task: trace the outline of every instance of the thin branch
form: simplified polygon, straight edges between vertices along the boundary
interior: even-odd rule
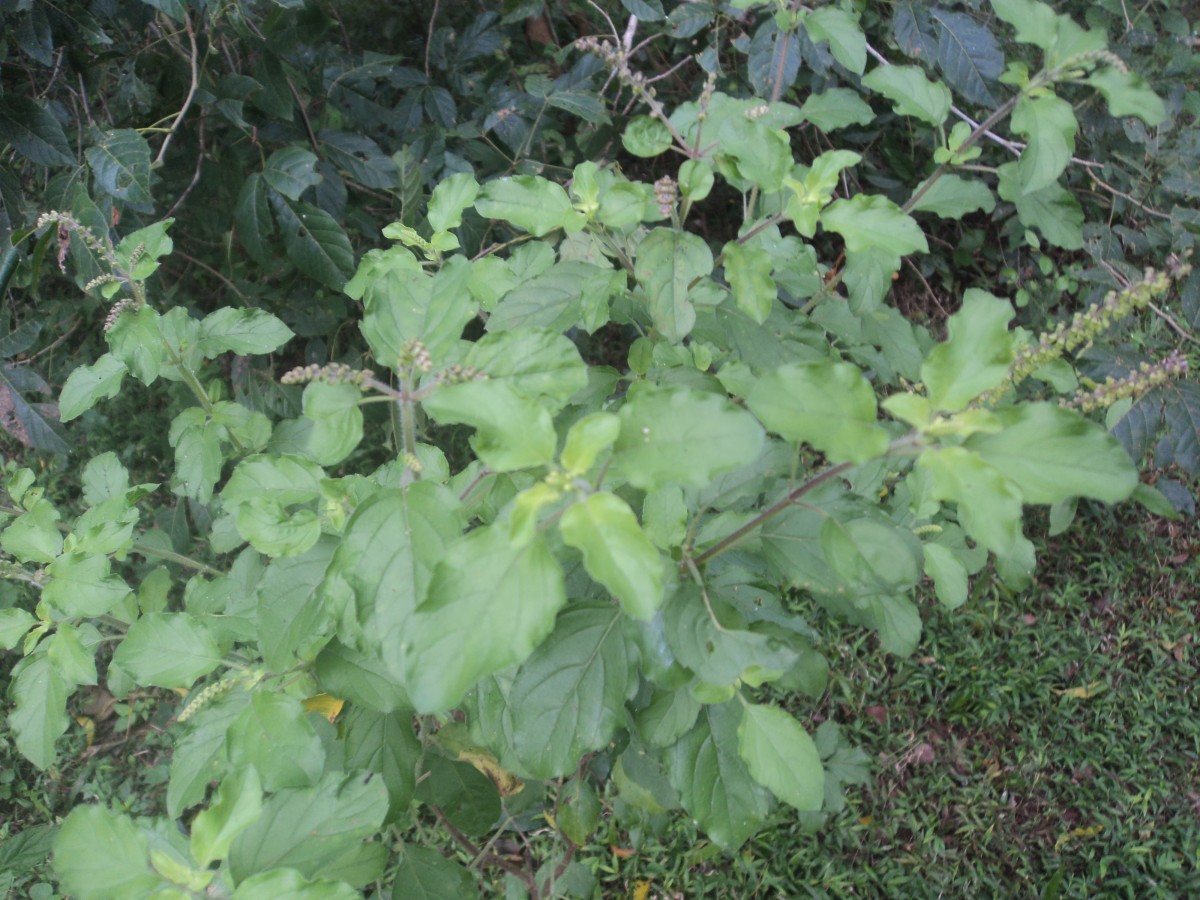
[[[151,167],[156,168],[162,165],[167,150],[189,109],[193,101],[199,85],[199,79],[198,50],[195,31],[191,23],[190,17],[185,11],[184,18],[184,24],[189,40],[191,52],[187,58],[189,63],[191,75],[191,81],[187,95],[181,108],[177,114],[169,132],[165,138]]]
[[[430,76],[430,58],[432,42],[436,20],[438,15],[440,4],[440,0],[434,0],[433,8],[430,16],[424,58],[424,73],[427,77]]]
[[[171,254],[184,260],[205,270],[224,283],[229,289],[233,291],[246,306],[252,306],[248,297],[238,289],[238,287],[226,276],[210,265],[177,249]]]
[[[1200,341],[1182,326],[1168,313],[1153,303],[1148,303],[1149,308],[1161,318],[1174,330],[1183,338],[1193,343],[1200,345]]]

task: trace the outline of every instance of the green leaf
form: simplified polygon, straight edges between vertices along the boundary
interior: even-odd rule
[[[816,8],[804,18],[803,25],[809,36],[815,42],[827,41],[831,52],[838,63],[857,75],[862,75],[866,62],[866,38],[855,16],[843,9],[831,5]]]
[[[495,828],[502,811],[500,795],[495,784],[468,762],[453,761],[442,756],[430,755],[426,761],[427,770],[423,775],[417,789],[417,796],[422,802],[437,805],[451,824],[469,836],[482,836]]]
[[[651,747],[665,747],[675,742],[693,727],[702,706],[692,695],[690,691],[669,688],[655,691],[649,704],[637,712],[635,718],[638,733]]]
[[[212,359],[224,352],[231,351],[239,355],[266,354],[276,351],[294,337],[294,333],[275,316],[261,309],[224,307],[206,316],[200,323],[198,345],[205,358]]]
[[[625,719],[624,704],[637,684],[632,672],[636,653],[625,640],[620,614],[607,603],[575,603],[559,614],[553,633],[520,667],[509,691],[507,701],[512,719],[514,750],[524,769],[537,778],[552,778],[566,775],[577,769],[581,756],[605,748]]]
[[[609,300],[615,295],[624,291],[627,279],[624,273],[613,269],[576,261],[560,262],[507,292],[488,320],[487,329],[494,333],[522,329],[543,329],[560,332],[579,324],[587,331],[594,331],[609,320]]]
[[[243,247],[252,259],[262,265],[268,265],[272,258],[271,244],[275,234],[276,228],[270,213],[266,183],[260,174],[254,173],[247,177],[241,188],[234,212],[234,224]]]
[[[319,497],[321,492],[320,483],[326,475],[317,465],[299,456],[285,455],[275,457],[256,455],[243,460],[233,471],[221,493],[222,504],[228,512],[241,504],[256,498],[269,498],[283,506],[306,503]]]
[[[587,781],[581,778],[572,778],[560,788],[557,797],[555,821],[560,831],[570,840],[578,845],[583,845],[600,824],[602,807],[595,790]]]
[[[925,211],[934,213],[943,218],[958,219],[976,210],[991,214],[995,206],[995,197],[986,185],[980,181],[968,179],[949,173],[940,176],[912,207],[911,212]],[[923,181],[914,191],[914,196],[921,192],[928,181]]]
[[[874,113],[870,106],[854,91],[848,88],[830,88],[822,92],[810,94],[801,107],[800,112],[803,117],[822,131],[829,131],[854,125],[865,125],[874,120]]]
[[[666,751],[666,765],[671,783],[679,793],[683,807],[717,845],[728,851],[736,850],[758,829],[770,811],[770,796],[751,775],[739,752],[738,732],[742,717],[741,703],[731,701],[720,705],[705,707],[693,729]]]
[[[263,789],[270,792],[313,785],[321,775],[325,761],[325,750],[300,701],[288,695],[258,691],[251,695],[250,703],[230,726],[226,741],[230,762],[235,766],[253,767],[261,777]]]
[[[1077,413],[1049,403],[1037,403],[999,409],[994,412],[1004,429],[996,434],[977,433],[966,440],[965,447],[975,452],[1020,489],[1026,503],[1048,504],[1078,496],[1116,503],[1129,497],[1138,484],[1137,470],[1122,446],[1100,427]]]
[[[660,155],[670,148],[673,142],[673,137],[667,125],[657,118],[649,115],[641,115],[631,119],[622,133],[622,145],[631,155],[643,158],[650,158]]]
[[[149,385],[158,377],[166,352],[160,337],[158,325],[159,315],[147,305],[139,309],[123,312],[104,336],[113,355],[118,358],[132,375],[144,384]]]
[[[810,736],[792,716],[777,707],[750,703],[745,705],[742,720],[738,728],[738,751],[756,781],[767,788],[780,799],[799,810],[819,810],[823,802],[825,775],[820,756]]]
[[[211,497],[213,487],[220,478],[224,457],[221,444],[227,435],[226,428],[208,419],[201,407],[191,407],[178,415],[172,423],[168,436],[169,443],[175,448],[175,471],[172,477],[172,487],[178,494],[206,503]]]
[[[756,323],[762,325],[769,315],[777,297],[777,287],[771,276],[774,262],[765,249],[742,245],[732,240],[723,247],[724,261],[724,272],[732,290],[736,305]]]
[[[79,685],[94,685],[98,683],[94,644],[100,637],[89,623],[83,623],[78,628],[68,623],[64,622],[59,624],[55,632],[45,643],[48,657],[63,677],[70,682]],[[86,639],[88,647],[83,646]]]
[[[683,389],[649,387],[633,392],[620,410],[621,432],[615,446],[613,471],[637,487],[648,492],[669,483],[706,487],[715,475],[734,468],[756,457],[764,441],[764,432],[752,415],[720,396]]]
[[[322,182],[322,176],[315,171],[317,156],[309,150],[293,145],[284,147],[271,154],[266,163],[262,176],[269,186],[292,201],[298,201],[305,190]]]
[[[426,599],[418,606],[404,639],[407,652],[407,684],[417,712],[433,712],[452,708],[478,679],[525,660],[553,629],[556,614],[566,601],[562,571],[543,538],[538,537],[520,548],[513,548],[503,527],[478,528],[450,546],[435,568]]]
[[[966,602],[968,595],[968,571],[951,548],[937,543],[928,543],[923,546],[924,560],[924,571],[934,581],[935,591],[940,602],[944,608],[951,610],[959,608]]]
[[[268,198],[284,237],[285,249],[289,260],[303,273],[333,290],[341,290],[354,271],[354,254],[345,230],[327,213],[318,207],[299,201],[291,201],[279,194],[271,193]]]
[[[119,392],[121,383],[128,370],[120,360],[110,353],[106,353],[90,366],[81,366],[73,370],[63,386],[59,402],[60,417],[63,422],[72,420],[93,407],[98,400],[112,398]]]
[[[587,416],[575,422],[568,431],[560,457],[560,461],[564,469],[572,476],[580,476],[590,470],[595,463],[597,457],[615,443],[620,431],[620,419],[614,413],[598,412]]]
[[[1057,39],[1057,15],[1050,6],[1038,0],[992,0],[992,6],[997,16],[1015,28],[1015,36],[1018,41],[1035,45],[1044,50],[1050,47]]]
[[[54,841],[54,868],[64,890],[80,900],[107,900],[114,897],[145,897],[165,886],[166,882],[151,868],[149,859],[150,851],[147,836],[126,815],[114,813],[99,805],[80,805],[73,809],[63,822]]]
[[[845,241],[848,254],[873,249],[883,250],[898,257],[916,252],[928,253],[928,245],[920,226],[897,206],[885,197],[878,195],[856,194],[853,198],[834,202],[821,213],[821,223],[827,229],[841,235]]]
[[[520,394],[543,402],[552,401],[551,410],[557,412],[577,393],[588,386],[588,371],[576,345],[568,336],[555,331],[536,329],[520,329],[489,333],[472,344],[462,363],[485,373],[489,382],[509,384]]]
[[[0,610],[0,650],[11,650],[20,642],[22,638],[37,621],[28,611],[15,607]]]
[[[269,556],[295,556],[305,553],[317,543],[321,534],[321,520],[313,509],[303,508],[288,513],[279,502],[267,497],[257,497],[237,506],[235,522],[238,534],[250,543],[256,550]]]
[[[212,631],[189,613],[147,613],[133,623],[114,654],[114,661],[140,684],[171,688],[185,688],[215,669],[221,663],[222,655]]]
[[[357,385],[347,382],[332,384],[314,381],[305,386],[302,402],[304,415],[313,423],[306,446],[307,451],[318,464],[329,466],[342,461],[358,446],[363,436],[363,414],[359,404],[362,398],[362,391]]]
[[[85,156],[91,168],[99,189],[116,199],[123,200],[133,205],[149,207],[153,200],[150,190],[150,171],[151,155],[149,146],[146,141],[135,129],[120,129],[103,132],[101,139],[94,145],[85,150]]]
[[[697,235],[665,228],[656,228],[649,233],[638,246],[635,264],[635,276],[647,296],[655,326],[668,340],[679,342],[690,332],[695,320],[695,311],[688,297],[688,288],[693,280],[711,274],[713,265],[712,253],[705,242]]]
[[[361,893],[343,882],[335,882],[322,879],[309,880],[294,869],[272,869],[241,881],[232,895],[233,900],[279,900],[283,898],[290,900],[359,900]]]
[[[786,131],[771,126],[762,120],[743,116],[728,117],[719,125],[717,137],[722,149],[716,160],[718,169],[727,177],[748,182],[769,193],[779,190],[794,165],[791,147]]]
[[[827,455],[831,462],[863,462],[885,454],[889,441],[888,434],[878,423],[875,392],[859,368],[849,363],[822,362],[786,365],[760,378],[747,399],[748,406],[768,428],[792,442],[806,442]]]
[[[952,101],[950,90],[942,83],[929,81],[922,70],[917,66],[882,65],[875,68],[862,79],[863,85],[883,95],[890,101],[896,113],[921,119],[931,125],[938,126],[942,124],[949,112]]]
[[[974,104],[993,108],[999,104],[988,84],[999,78],[1005,67],[1004,55],[997,39],[987,27],[980,24],[969,15],[934,7],[929,10],[937,37],[936,60],[947,81],[948,86]]]
[[[391,900],[477,900],[480,895],[477,881],[471,872],[459,863],[445,856],[434,848],[405,844],[392,887]]]
[[[457,173],[442,181],[434,188],[429,201],[427,215],[430,224],[435,232],[452,230],[461,226],[463,210],[473,205],[479,192],[479,185],[470,173]]]
[[[15,93],[6,93],[0,100],[0,141],[11,146],[18,153],[36,165],[48,167],[72,165],[76,160],[61,125],[51,114],[33,100]]]
[[[528,399],[505,381],[474,380],[441,387],[423,401],[423,407],[434,420],[442,424],[468,424],[477,430],[470,443],[478,458],[495,471],[508,471],[547,464],[554,458],[557,438],[550,412],[538,402]]]
[[[315,675],[323,690],[347,701],[370,710],[386,712],[409,707],[410,703],[406,692],[385,661],[376,655],[356,650],[334,640],[323,649],[315,661]]]
[[[993,466],[986,462],[976,453],[961,447],[945,447],[924,451],[917,463],[934,477],[930,493],[935,499],[956,501],[959,507],[959,521],[970,536],[998,556],[1012,556],[1024,539],[1021,530],[1022,497],[1018,489]]]
[[[47,567],[48,582],[42,592],[42,600],[67,617],[94,617],[108,613],[131,593],[125,581],[111,572],[109,559],[106,555],[77,552],[62,555]]]
[[[663,9],[661,0],[621,0],[622,5],[631,14],[646,22],[654,22],[661,21],[666,17]]]
[[[14,705],[6,720],[15,738],[16,747],[25,758],[43,770],[53,765],[56,759],[55,742],[66,730],[70,722],[66,708],[67,699],[72,687],[45,653],[37,652],[18,663],[13,669],[8,693]]]
[[[192,855],[202,868],[208,868],[211,862],[224,859],[234,838],[252,824],[262,812],[262,790],[258,773],[253,767],[245,767],[222,781],[210,806],[198,814],[192,822],[190,845]]]
[[[1023,194],[1033,193],[1055,183],[1070,162],[1075,146],[1074,138],[1078,125],[1071,104],[1050,94],[1033,97],[1021,95],[1012,114],[1012,126],[1014,131],[1027,137],[1027,144],[1017,164],[1016,177],[1021,185]]]
[[[389,799],[388,822],[395,822],[406,813],[412,801],[416,783],[416,768],[423,755],[423,749],[414,732],[412,710],[406,709],[387,713],[356,707],[339,724],[345,743],[345,765],[347,769],[361,769],[379,774],[387,788]]]
[[[257,821],[235,838],[228,859],[229,872],[237,883],[256,873],[282,867],[293,868],[306,877],[321,876],[328,879],[339,879],[357,887],[364,886],[382,874],[388,851],[379,844],[362,842],[378,830],[386,817],[388,806],[387,793],[381,779],[364,779],[361,775],[330,772],[311,788],[284,788],[267,800]]]
[[[530,175],[519,175],[490,181],[483,186],[475,203],[476,210],[485,218],[505,220],[539,237],[561,227],[573,211],[570,199],[562,187],[542,177]]]
[[[560,519],[560,530],[565,543],[581,551],[588,574],[617,597],[625,614],[635,618],[647,619],[660,607],[663,600],[664,562],[658,550],[641,529],[634,513],[625,502],[611,493],[598,492],[570,506]]]
[[[1140,75],[1134,72],[1120,70],[1111,66],[1102,68],[1088,76],[1085,81],[1101,93],[1107,102],[1110,115],[1116,117],[1135,115],[1152,127],[1159,125],[1167,114],[1162,100],[1148,85]]]
[[[1007,163],[997,168],[998,180],[997,191],[1002,199],[1014,203],[1021,223],[1028,227],[1037,228],[1050,243],[1067,250],[1076,250],[1083,247],[1082,227],[1084,219],[1083,211],[1074,195],[1059,183],[1053,183],[1038,191],[1026,192],[1017,172],[1019,163]]]
[[[128,471],[111,450],[91,458],[84,467],[82,478],[83,500],[90,507],[97,506],[106,500],[125,496],[130,487],[130,483]],[[148,486],[140,485],[139,490]]]
[[[53,504],[43,498],[39,500],[15,521],[7,526],[0,537],[0,548],[22,562],[51,563],[61,554],[63,547],[63,534],[56,525],[61,516]]]
[[[175,219],[168,218],[131,232],[121,239],[115,249],[114,255],[119,264],[119,268],[125,270],[136,280],[145,280],[158,269],[160,259],[173,251],[174,245],[167,232]]]
[[[931,404],[936,411],[959,412],[982,393],[1000,384],[1007,376],[1008,368],[1013,358],[1012,339],[1006,327],[1015,314],[1009,303],[984,291],[972,288],[966,291],[961,309],[947,321],[947,340],[935,347],[929,354],[921,370]]]

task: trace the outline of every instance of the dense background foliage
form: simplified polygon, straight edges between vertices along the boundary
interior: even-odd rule
[[[1021,501],[1050,507],[1029,530],[1057,538],[1076,516],[1107,516],[1077,499],[1135,497],[1157,514],[1193,516],[1200,461],[1200,386],[1185,376],[1200,317],[1200,274],[1190,273],[1200,112],[1193,22],[1171,5],[998,3],[542,2],[411,4],[157,0],[57,4],[9,0],[3,10],[0,423],[7,435],[0,624],[10,708],[0,800],[16,809],[0,852],[0,878],[28,889],[57,839],[57,875],[76,896],[176,891],[175,896],[356,896],[356,890],[433,895],[587,896],[718,867],[748,893],[834,883],[812,862],[794,883],[739,850],[764,825],[811,849],[813,827],[871,830],[872,812],[847,813],[845,788],[872,781],[861,722],[930,702],[947,727],[890,762],[878,814],[918,786],[904,774],[939,757],[970,773],[954,724],[1023,682],[896,701],[857,668],[884,665],[924,686],[926,670],[887,657],[917,648],[923,612],[935,635],[917,657],[944,666],[1030,583],[1034,548],[1021,531]],[[1154,867],[1104,857],[1139,896],[1150,878],[1183,891],[1197,871],[1182,833],[1154,850]],[[677,866],[619,863],[696,842],[678,807],[711,839]],[[1086,864],[1020,870],[1036,890],[1098,875]],[[1095,817],[1073,804],[1052,849],[1097,838]],[[1190,665],[1186,642],[1152,615],[1145,626],[1168,659]],[[873,854],[861,885],[916,894],[932,884],[894,882]],[[896,836],[895,855],[922,858],[945,835],[931,823],[928,835]],[[1003,745],[1020,758],[1072,737],[1025,733]],[[1058,673],[1066,696],[1085,703],[1099,688],[1077,670]],[[1024,771],[995,750],[987,778],[1019,788]],[[374,543],[416,528],[408,562]],[[1164,722],[1172,745],[1195,744],[1195,722]],[[1083,754],[1071,782],[1097,781],[1093,757]],[[569,690],[549,674],[580,667]],[[96,833],[119,850],[94,854]],[[1023,457],[1045,435],[1059,443]]]

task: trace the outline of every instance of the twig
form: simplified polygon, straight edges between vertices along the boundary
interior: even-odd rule
[[[79,324],[79,319],[73,319],[68,330],[50,344],[27,358],[14,364],[19,366],[31,364],[40,357],[50,352],[66,340],[75,331]]]
[[[189,263],[197,266],[205,270],[224,283],[229,289],[233,291],[246,306],[253,306],[248,297],[240,291],[234,283],[226,276],[210,265],[177,249],[171,254],[178,257]]]
[[[195,169],[191,181],[163,218],[171,218],[197,185],[200,177],[205,154],[204,147],[205,118],[201,116],[199,124],[198,140],[199,148]]]
[[[191,53],[188,57],[191,75],[191,83],[183,104],[176,116],[170,130],[165,138],[151,167],[156,168],[162,164],[166,152],[181,124],[193,101],[199,85],[198,49],[195,32],[190,20],[190,16],[185,12],[184,17],[184,24],[190,43]]]
[[[451,824],[441,809],[436,805],[431,804],[431,808],[442,826],[450,833],[451,837],[470,854],[474,857],[479,858],[481,865],[495,865],[517,878],[530,889],[532,894],[536,895],[537,889],[535,880],[529,872],[497,855],[493,854],[480,858],[480,850],[468,837]]]
[[[440,4],[440,0],[434,0],[433,8],[431,12],[427,35],[427,40],[424,57],[424,72],[427,77],[430,76],[430,58],[432,42],[436,20],[438,15]]]
[[[628,54],[631,49],[634,36],[635,36],[638,24],[638,17],[635,15],[631,15],[624,33],[621,39],[622,44]]]
[[[1200,345],[1200,341],[1189,332],[1182,326],[1169,314],[1152,302],[1148,304],[1149,308],[1165,321],[1165,322],[1183,338],[1193,343]]]

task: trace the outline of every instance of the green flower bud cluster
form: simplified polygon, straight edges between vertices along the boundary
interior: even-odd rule
[[[230,673],[206,687],[196,694],[176,717],[176,721],[181,723],[185,722],[206,706],[228,693],[235,687],[242,677],[241,673]]]
[[[444,384],[454,384],[472,381],[481,381],[489,379],[487,374],[473,367],[456,364],[449,367],[438,375],[438,380]]]
[[[665,175],[653,184],[654,195],[660,212],[663,216],[670,216],[678,197],[678,185],[669,175]]]
[[[1176,351],[1172,351],[1167,357],[1155,363],[1144,362],[1139,367],[1120,379],[1108,378],[1105,382],[1062,401],[1061,406],[1077,409],[1085,413],[1105,408],[1124,398],[1136,398],[1171,379],[1181,377],[1189,370],[1188,360]]]
[[[374,374],[372,370],[356,370],[342,363],[330,363],[323,366],[312,364],[290,370],[281,377],[281,384],[304,384],[315,381],[331,384],[350,383],[362,388],[372,379]]]
[[[421,341],[414,339],[408,342],[401,350],[399,354],[398,367],[403,369],[414,368],[423,373],[428,373],[432,368],[433,362],[428,350]]]
[[[1010,367],[1007,381],[980,397],[981,405],[993,405],[1013,388],[1039,369],[1054,360],[1084,347],[1113,324],[1146,307],[1170,289],[1172,281],[1171,276],[1164,272],[1147,269],[1141,282],[1131,285],[1120,292],[1110,291],[1101,301],[1078,313],[1068,322],[1060,322],[1053,331],[1042,333],[1035,342],[1019,349]]]
[[[621,84],[631,89],[635,93],[647,98],[653,98],[656,92],[654,88],[650,87],[644,74],[635,71],[629,66],[627,53],[623,49],[607,40],[590,36],[577,39],[574,45],[580,51],[592,53],[602,59],[614,73]]]
[[[59,267],[65,271],[65,261],[70,245],[72,235],[76,236],[92,251],[106,260],[112,268],[117,268],[117,261],[110,245],[96,237],[90,230],[69,213],[53,210],[42,214],[35,224],[39,230],[51,224],[58,224],[57,236],[60,247],[58,258]]]

